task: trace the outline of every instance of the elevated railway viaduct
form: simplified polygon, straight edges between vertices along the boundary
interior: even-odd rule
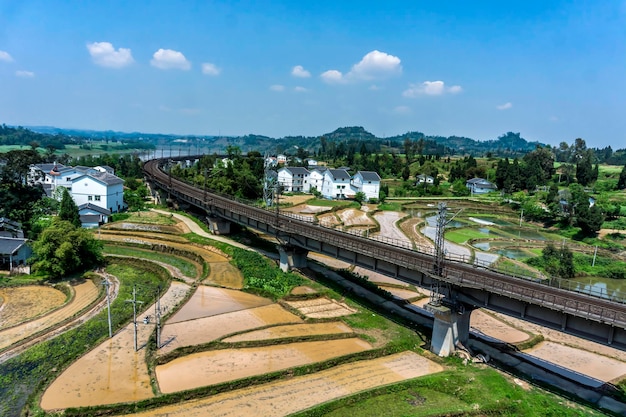
[[[282,265],[301,266],[305,264],[308,251],[318,252],[422,287],[438,286],[447,290],[443,308],[434,307],[435,323],[433,341],[439,337],[444,345],[451,331],[463,342],[469,332],[469,314],[473,309],[483,307],[540,324],[622,349],[626,349],[626,304],[617,301],[554,287],[544,283],[507,275],[492,270],[461,262],[447,260],[441,274],[434,274],[434,262],[433,255],[340,231],[238,201],[230,197],[210,192],[174,178],[162,169],[168,159],[153,159],[144,164],[145,177],[155,186],[167,192],[169,196],[204,210],[220,222],[234,222],[277,237],[282,244],[279,249]],[[436,335],[438,318],[447,328],[440,336]]]

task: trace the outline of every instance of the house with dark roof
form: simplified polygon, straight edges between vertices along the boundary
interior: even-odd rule
[[[111,211],[107,209],[103,208],[92,203],[88,203],[82,205],[78,207],[79,214],[82,226],[82,227],[87,228],[94,228],[99,226],[108,222],[111,215]]]
[[[362,192],[366,195],[366,200],[375,199],[379,199],[381,177],[375,172],[373,171],[358,171],[353,177],[351,183],[352,188],[356,192]]]
[[[278,170],[278,182],[282,187],[284,192],[301,192],[308,193],[310,189],[309,177],[310,173],[306,168],[300,167],[283,167]]]
[[[482,178],[473,178],[466,181],[466,187],[470,190],[472,194],[485,194],[497,190],[497,186],[494,184]]]
[[[124,181],[120,178],[106,172],[95,172],[97,173],[85,174],[75,178],[72,182],[72,189],[71,194],[78,207],[90,203],[101,208],[107,209],[112,213],[116,213],[121,211],[126,208],[123,198],[123,187]]]
[[[324,173],[324,175],[321,192],[324,197],[330,199],[338,199],[353,198],[356,193],[351,186],[351,175],[344,169],[327,169]]]
[[[0,217],[0,237],[19,238],[24,238],[24,235],[21,224],[18,222],[13,221],[4,217]]]
[[[27,260],[32,256],[32,250],[27,244],[27,239],[21,238],[0,237],[0,269],[5,270],[13,271],[16,269],[26,266]]]

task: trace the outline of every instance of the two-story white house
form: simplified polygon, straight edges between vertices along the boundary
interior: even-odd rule
[[[327,168],[323,167],[318,167],[310,171],[309,178],[310,190],[316,189],[317,191],[321,192],[324,179],[324,173]]]
[[[351,183],[352,187],[355,192],[362,192],[366,195],[366,200],[375,199],[379,199],[380,185],[381,179],[379,175],[375,172],[371,171],[358,171],[354,176]]]
[[[79,206],[90,203],[94,205],[108,210],[112,213],[118,213],[126,207],[123,198],[123,185],[124,181],[120,178],[106,172],[99,172],[94,174],[84,174],[76,178],[72,182],[71,194],[77,206]]]
[[[344,169],[327,169],[324,173],[323,182],[321,192],[324,197],[330,199],[341,199],[353,197],[355,193],[350,186],[351,180],[350,174]]]
[[[309,177],[310,173],[306,168],[300,167],[284,167],[279,169],[277,178],[279,183],[285,192],[301,192],[308,193],[310,189]]]

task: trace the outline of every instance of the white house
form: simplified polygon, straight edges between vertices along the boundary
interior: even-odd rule
[[[353,197],[355,193],[350,186],[351,178],[350,174],[344,169],[327,169],[324,173],[323,182],[321,190],[322,195],[326,198],[333,199],[340,199]]]
[[[316,190],[321,192],[323,184],[324,178],[324,173],[327,168],[319,167],[310,171],[309,178],[310,190],[316,189]]]
[[[303,192],[308,193],[310,190],[309,176],[310,172],[306,168],[300,167],[284,167],[278,170],[278,182],[282,187],[284,192]]]
[[[71,193],[76,204],[79,206],[90,203],[101,208],[108,209],[111,213],[115,213],[119,212],[125,208],[125,204],[123,200],[123,180],[114,175],[104,172],[93,174],[85,174],[76,178],[72,182],[72,186]]]
[[[470,190],[472,194],[485,194],[497,190],[497,186],[494,184],[482,178],[474,178],[466,181],[466,187]]]
[[[379,199],[380,185],[381,178],[376,172],[370,171],[358,171],[352,179],[352,186],[356,192],[362,192],[366,195],[366,200],[375,199]]]
[[[283,165],[286,163],[287,163],[287,156],[283,154],[278,154],[276,158],[278,164]]]

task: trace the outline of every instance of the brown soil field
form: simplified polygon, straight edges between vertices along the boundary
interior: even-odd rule
[[[223,339],[223,342],[232,343],[246,341],[269,340],[284,338],[299,337],[318,335],[328,335],[348,333],[353,333],[352,329],[342,322],[324,322],[322,323],[298,324],[277,326],[245,333]]]
[[[424,294],[421,292],[413,290],[414,289],[404,288],[393,287],[391,286],[379,285],[379,287],[389,292],[393,295],[397,297],[405,300],[409,300],[417,298],[423,298]]]
[[[62,307],[44,315],[38,314],[38,318],[25,322],[23,321],[34,316],[20,303],[14,304],[8,301],[2,314],[7,313],[14,307],[21,310],[14,311],[10,316],[20,324],[0,331],[0,351],[14,345],[34,335],[45,331],[59,324],[78,313],[95,302],[98,298],[99,290],[90,279],[71,287],[74,294],[73,299]],[[38,311],[49,311],[51,305],[45,295],[49,295],[58,306],[60,297],[62,297],[61,305],[65,300],[65,294],[57,290],[40,286],[30,286],[28,287],[19,287],[23,290],[13,294],[13,297],[17,295],[22,296],[29,302],[25,305],[32,305],[36,310],[36,305],[31,304],[38,299],[32,297],[41,297],[39,302],[46,307]]]
[[[210,273],[206,280],[202,283],[216,285],[229,288],[238,289],[243,288],[243,276],[239,270],[228,262],[211,262],[210,267]]]
[[[306,286],[299,286],[292,289],[291,294],[295,295],[314,294],[318,292],[314,289],[310,287]]]
[[[134,338],[133,324],[131,323],[69,366],[49,387],[44,393],[41,399],[41,408],[48,410],[136,401],[154,396],[152,390],[143,348],[136,352],[134,348]],[[169,289],[161,298],[161,307],[168,312],[185,297],[190,288],[187,284],[172,282]],[[144,346],[155,327],[155,321],[153,316],[149,325],[138,321],[137,339],[139,348]],[[146,313],[138,316],[150,315],[154,310],[154,305],[146,307]]]
[[[0,288],[0,299],[4,300],[0,309],[0,330],[8,328],[40,316],[63,305],[66,301],[66,295],[61,291],[50,286],[29,286]]]
[[[401,219],[407,215],[404,213],[389,211],[382,212],[374,213],[374,217],[380,226],[380,231],[376,235],[383,237],[400,241],[410,246],[411,242],[410,240],[396,224]]]
[[[259,307],[272,304],[272,300],[254,295],[235,290],[203,286],[198,286],[191,298],[169,319],[166,324],[172,324],[231,312]]]
[[[139,417],[248,417],[252,415],[281,417],[310,408],[317,405],[362,391],[441,371],[443,369],[440,365],[412,352],[404,352],[371,360],[359,361],[339,366],[310,375],[306,375],[216,395],[205,398],[164,407],[133,415]]]
[[[164,365],[156,366],[156,373],[160,389],[163,393],[168,393],[221,383],[225,382],[318,362],[345,355],[360,352],[372,348],[368,343],[358,338],[343,339],[285,344],[261,347],[223,350],[201,352],[176,359]]]
[[[344,304],[337,301],[322,297],[315,299],[299,301],[285,301],[289,306],[299,311],[303,315],[310,318],[314,318],[318,319],[323,318],[335,318],[353,314],[357,311]]]
[[[278,303],[265,306],[216,315],[197,319],[192,322],[183,322],[171,324],[167,324],[163,327],[162,336],[163,345],[158,353],[162,355],[181,347],[208,343],[212,341],[221,339],[222,337],[243,331],[255,329],[271,325],[295,323],[301,323],[302,319],[284,310]]]

